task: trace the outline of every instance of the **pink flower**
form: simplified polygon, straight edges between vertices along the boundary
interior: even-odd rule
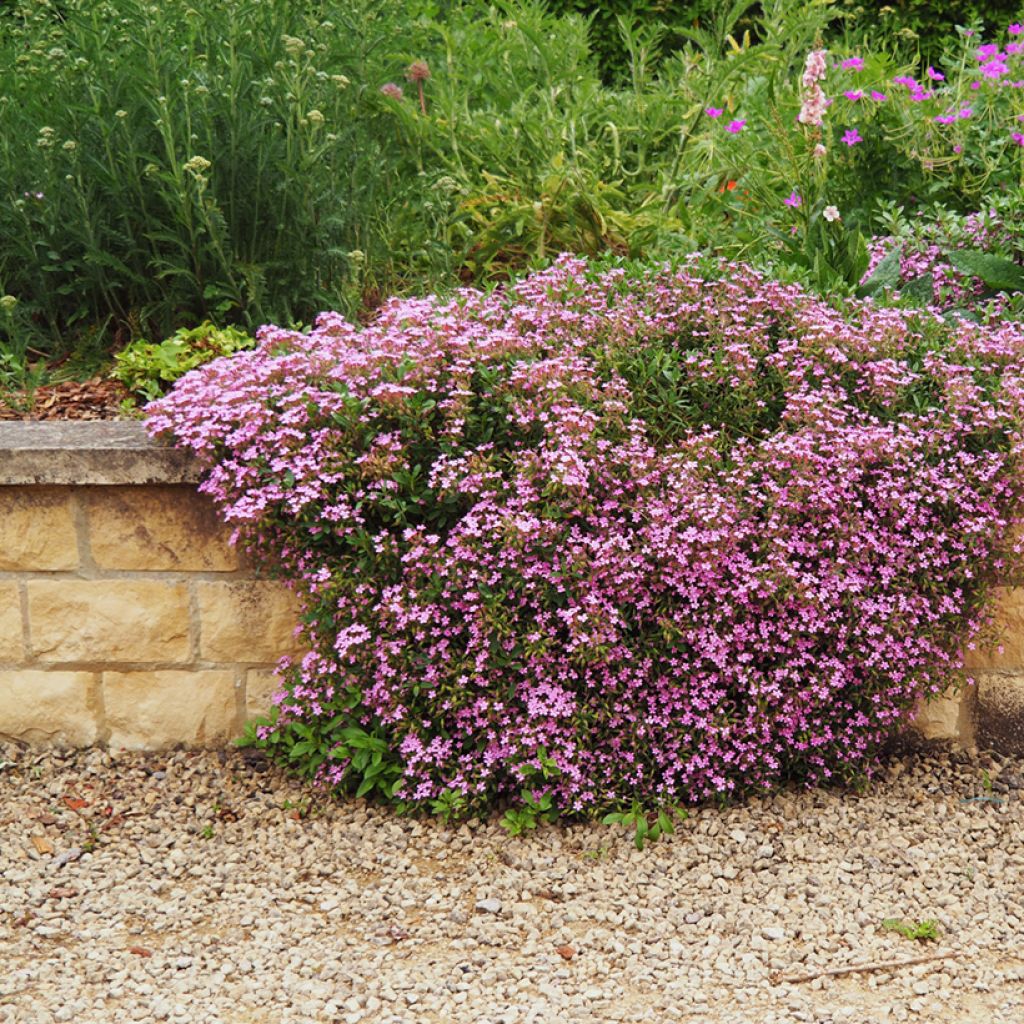
[[[1012,140],[1019,146],[1024,147],[1024,133],[1013,133],[1011,136]]]
[[[402,100],[404,94],[402,88],[395,83],[389,82],[380,87],[379,92],[386,97],[398,101]]]
[[[936,81],[945,81],[945,76],[940,72],[936,71],[934,67],[928,66],[926,73],[931,80]]]
[[[858,90],[847,91],[843,94],[850,102],[856,102],[864,97],[863,91],[858,89]]]
[[[1008,31],[1009,34],[1014,36],[1024,34],[1024,24],[1019,23],[1009,24]]]
[[[856,56],[845,59],[841,62],[840,67],[849,70],[861,70],[864,66],[864,62],[862,58]]]
[[[984,44],[976,50],[977,60],[982,61],[990,59],[1000,53],[1000,47],[996,44]]]
[[[727,131],[733,134],[737,134],[742,131],[746,124],[746,119],[738,119],[730,122],[726,127],[726,131]]]
[[[879,103],[887,101],[887,95],[881,92],[872,89],[871,96],[872,100]]]
[[[849,129],[844,134],[841,141],[851,147],[863,141],[857,129]]]
[[[791,192],[789,197],[784,200],[784,204],[791,207],[796,208],[802,205],[802,198],[795,190]]]
[[[723,108],[709,107],[705,109],[705,114],[710,118],[715,119],[721,116],[724,112]]]
[[[807,89],[826,77],[827,67],[825,57],[826,53],[824,49],[811,51],[806,59],[804,72],[802,78],[802,85]]]
[[[982,69],[982,75],[987,78],[998,78],[1008,73],[1009,69],[1007,65],[1001,60],[994,60],[985,64]]]
[[[967,119],[973,116],[973,109],[969,106],[963,106],[959,111],[957,115],[958,119]]]

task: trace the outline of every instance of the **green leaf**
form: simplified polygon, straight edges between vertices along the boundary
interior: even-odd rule
[[[1011,292],[1024,290],[1024,268],[1012,260],[977,250],[953,250],[947,257],[951,265],[964,274],[981,279],[986,286],[996,291]]]
[[[891,289],[898,286],[900,278],[900,266],[901,250],[897,247],[890,251],[881,261],[867,280],[857,290],[856,294],[862,298],[874,296],[885,289]]]
[[[926,274],[915,278],[900,286],[900,295],[924,306],[934,300],[934,279],[932,274]]]

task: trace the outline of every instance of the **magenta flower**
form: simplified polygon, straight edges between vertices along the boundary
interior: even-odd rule
[[[887,95],[881,92],[872,89],[871,96],[872,100],[879,103],[887,101]]]
[[[996,44],[984,44],[976,50],[977,60],[982,61],[990,59],[1000,53],[1000,47]]]
[[[859,134],[858,130],[854,128],[846,131],[842,137],[841,141],[851,147],[863,141],[862,137]]]
[[[982,66],[982,75],[987,78],[998,78],[1008,73],[1009,69],[1007,64],[1001,60],[993,60]]]
[[[1024,133],[1016,133],[1016,132],[1011,135],[1012,140],[1019,146],[1024,147]]]
[[[973,109],[969,106],[963,106],[959,111],[957,115],[958,119],[967,119],[973,116]]]
[[[858,89],[844,92],[845,98],[852,102],[856,102],[864,97],[864,92]]]
[[[956,119],[956,115],[947,113],[942,115],[937,115],[933,118],[934,122],[946,125],[954,123]]]
[[[933,66],[928,66],[926,73],[931,80],[936,81],[945,81],[945,75],[937,71]]]
[[[705,113],[709,118],[716,119],[722,115],[724,111],[723,108],[709,107],[705,109]]]
[[[791,192],[789,197],[784,200],[784,204],[791,207],[796,208],[802,206],[802,198],[795,190]]]
[[[733,134],[737,134],[742,131],[746,124],[746,119],[738,119],[730,122],[726,127],[727,131]]]
[[[849,70],[861,70],[864,66],[864,61],[859,57],[855,56],[846,59],[841,62],[840,67]]]
[[[1014,36],[1024,34],[1024,24],[1019,23],[1009,24],[1008,31],[1009,34]]]

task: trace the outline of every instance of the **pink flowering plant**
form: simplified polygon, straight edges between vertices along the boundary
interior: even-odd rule
[[[1014,561],[1008,535],[1021,518],[1021,431],[1024,408],[1024,327],[985,326],[851,300],[833,305],[739,264],[596,268],[565,255],[548,268],[495,292],[390,301],[367,327],[325,312],[308,333],[265,326],[254,350],[201,366],[148,408],[148,429],[192,452],[206,469],[203,484],[249,553],[293,585],[302,601],[306,656],[282,663],[275,713],[255,730],[254,741],[325,786],[451,815],[506,805],[520,824],[560,815],[633,814],[766,789],[794,779],[810,784],[859,778],[919,701],[962,679],[961,650],[986,634],[988,582]]]
[[[964,216],[940,207],[907,218],[901,209],[889,212],[887,233],[873,239],[869,248],[869,262],[861,291],[875,295],[890,291],[901,299],[956,315],[990,320],[1013,318],[1024,321],[1024,242],[1016,227],[1024,213],[1019,195],[995,195],[989,208]]]

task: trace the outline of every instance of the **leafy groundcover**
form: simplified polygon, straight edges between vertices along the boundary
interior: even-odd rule
[[[1024,331],[1020,324],[986,325],[862,301],[831,304],[740,265],[594,266],[568,256],[500,291],[391,301],[368,327],[326,312],[308,334],[265,326],[254,349],[195,369],[148,409],[150,430],[195,453],[206,469],[203,486],[257,560],[293,583],[303,602],[307,656],[283,667],[274,717],[257,728],[258,743],[329,787],[385,797],[405,809],[477,813],[505,804],[521,824],[557,814],[591,815],[638,806],[653,811],[803,780],[811,784],[862,777],[885,740],[921,699],[963,678],[961,650],[988,635],[987,591],[1015,557],[1010,539],[1020,517]]]

